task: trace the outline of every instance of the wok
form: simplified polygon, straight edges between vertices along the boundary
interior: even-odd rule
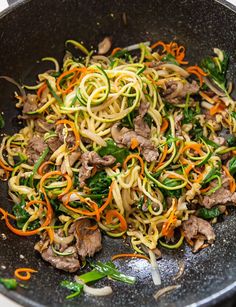
[[[213,47],[221,48],[231,55],[230,76],[232,80],[236,80],[236,8],[222,1],[204,0],[153,0],[145,1],[105,0],[101,1],[91,0],[23,0],[14,4],[0,15],[0,75],[8,75],[21,82],[33,84],[37,74],[49,68],[47,64],[38,64],[36,61],[47,55],[62,59],[64,51],[64,41],[70,38],[80,40],[88,47],[95,46],[106,36],[112,36],[114,46],[125,46],[148,40],[156,41],[160,39],[166,41],[177,40],[187,47],[187,56],[191,63],[195,64],[204,56],[211,53]],[[73,306],[77,304],[81,306],[187,306],[210,306],[221,303],[236,294],[236,214],[232,208],[232,213],[215,226],[217,238],[214,246],[203,250],[196,255],[192,254],[189,248],[185,244],[179,251],[162,250],[163,258],[159,262],[163,286],[181,283],[181,288],[163,297],[156,303],[152,295],[160,288],[154,286],[151,278],[149,264],[144,260],[119,260],[118,265],[123,272],[137,277],[137,283],[132,286],[106,280],[103,284],[110,284],[114,291],[113,295],[103,298],[84,296],[68,302],[64,298],[68,292],[59,286],[60,280],[72,278],[69,274],[58,271],[45,262],[32,249],[37,238],[20,238],[5,229],[4,223],[0,223],[0,234],[6,234],[7,240],[0,236],[0,276],[9,277],[17,267],[31,267],[39,270],[27,284],[28,288],[19,288],[15,291],[6,291],[1,285],[0,292],[25,306],[37,306],[41,305],[54,306]],[[14,106],[13,93],[16,89],[5,81],[0,80],[0,111],[5,113],[6,125],[3,132],[10,134],[17,131],[19,125],[16,119],[17,113]],[[103,251],[95,258],[107,261],[112,254],[131,251],[124,241],[105,237]],[[1,207],[10,208],[11,204],[7,199],[7,185],[0,183]],[[185,271],[180,280],[173,282],[172,277],[177,273],[179,260],[185,261]],[[126,26],[121,17],[125,11],[127,18]]]

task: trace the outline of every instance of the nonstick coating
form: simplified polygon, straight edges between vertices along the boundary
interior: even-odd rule
[[[50,64],[39,65],[36,61],[46,56],[53,56],[61,60],[64,52],[64,41],[69,38],[83,41],[88,47],[97,45],[106,35],[113,36],[113,46],[125,46],[147,40],[155,41],[160,39],[166,41],[176,40],[187,47],[187,56],[194,65],[204,56],[210,54],[213,47],[223,48],[231,55],[231,79],[236,79],[236,10],[211,0],[182,0],[177,1],[157,0],[143,1],[139,0],[127,1],[105,0],[101,1],[89,0],[30,0],[22,1],[0,15],[0,75],[8,75],[19,81],[33,84],[37,73],[49,69]],[[16,291],[7,291],[0,286],[0,292],[26,306],[52,305],[72,306],[76,305],[85,306],[182,306],[198,303],[198,305],[213,305],[232,296],[236,291],[236,215],[232,208],[232,213],[214,227],[217,235],[217,240],[213,246],[194,255],[185,244],[179,251],[170,251],[162,249],[163,257],[159,262],[163,285],[181,284],[181,288],[163,297],[156,303],[152,295],[161,287],[155,287],[151,279],[149,264],[144,260],[121,260],[116,262],[123,272],[137,277],[137,283],[132,286],[106,280],[97,284],[111,285],[115,293],[105,298],[95,298],[84,295],[72,301],[63,299],[68,292],[59,286],[60,280],[72,278],[69,274],[63,273],[55,269],[42,260],[33,250],[35,238],[22,238],[8,232],[2,221],[0,225],[0,234],[6,234],[7,240],[0,236],[0,276],[11,277],[16,267],[31,267],[39,270],[27,284],[27,289],[19,287]],[[0,110],[5,113],[6,125],[3,132],[10,133],[16,132],[19,126],[16,120],[17,113],[14,106],[13,92],[15,88],[3,80],[0,80]],[[110,239],[105,237],[103,251],[95,258],[107,261],[113,254],[130,251],[127,243],[121,240]],[[8,209],[12,205],[7,199],[7,184],[0,184],[1,206]],[[172,278],[177,273],[179,261],[184,261],[186,266],[184,274],[179,280],[174,282]],[[125,11],[127,18],[127,25],[123,24],[122,15]]]

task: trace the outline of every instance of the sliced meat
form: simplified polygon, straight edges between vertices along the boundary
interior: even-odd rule
[[[64,143],[60,141],[59,137],[55,136],[52,137],[48,138],[46,141],[46,142],[50,149],[54,152]]]
[[[66,133],[66,130],[64,125],[62,124],[58,125],[57,124],[55,131],[57,134],[59,138],[60,142],[64,143],[64,140],[69,148],[70,147],[74,146],[75,142],[75,137],[72,131],[68,131],[68,133]]]
[[[175,125],[176,135],[178,136],[182,135],[181,122],[182,121],[184,117],[183,113],[179,113],[174,117]]]
[[[222,186],[222,187],[212,194],[208,196],[209,195],[204,196],[202,200],[200,202],[201,205],[208,209],[212,208],[213,206],[220,205],[236,205],[236,192],[232,193],[230,192],[229,187],[226,187]]]
[[[139,110],[139,114],[134,120],[134,130],[137,134],[146,138],[149,138],[150,136],[151,130],[147,123],[145,122],[144,117],[148,110],[151,104],[143,102],[140,104]]]
[[[207,221],[192,215],[189,219],[189,220],[183,222],[183,227],[184,235],[186,238],[186,239],[190,241],[194,239],[198,239],[198,235],[204,235],[209,244],[211,244],[214,242],[215,238],[215,234],[213,229],[209,222],[207,222]]]
[[[124,127],[120,129],[119,127],[121,123],[117,123],[113,125],[111,129],[111,133],[112,137],[117,144],[121,147],[124,146],[130,148],[132,139],[137,139],[138,142],[141,150],[141,152],[144,158],[147,162],[151,162],[157,159],[159,155],[158,151],[157,150],[150,140],[138,134],[134,131]]]
[[[46,121],[43,119],[39,118],[34,121],[35,128],[35,132],[36,131],[40,133],[43,133],[48,132],[53,129],[54,125],[55,124],[50,124]]]
[[[22,109],[23,114],[27,114],[29,112],[33,112],[37,110],[38,106],[38,99],[37,95],[27,94],[26,100],[25,101],[23,105],[23,111]]]
[[[28,157],[28,161],[31,165],[37,162],[39,158],[43,152],[47,147],[47,145],[44,141],[42,137],[34,136],[29,142],[26,148],[26,153]]]
[[[81,159],[82,165],[80,169],[79,176],[80,185],[81,187],[85,185],[85,180],[89,178],[91,175],[92,170],[94,165],[99,166],[108,166],[113,165],[116,159],[111,155],[109,155],[102,157],[101,157],[95,152],[93,151],[89,152],[89,151],[82,154]]]
[[[220,146],[227,144],[226,143],[226,141],[224,137],[216,136],[213,138],[213,142],[214,142]]]
[[[187,81],[184,83],[180,81],[176,81],[170,80],[172,81],[167,81],[165,84],[166,88],[163,92],[162,94],[167,102],[174,104],[177,104],[182,102],[182,99],[186,97],[188,93],[189,94],[195,94],[199,91],[199,87],[196,81],[192,81],[192,83],[190,83]]]
[[[89,219],[81,219],[77,221],[76,221],[73,226],[75,230],[74,232],[76,239],[76,244],[77,252],[83,259],[87,256],[91,257],[92,256],[102,248],[101,237],[101,233],[99,229],[98,228],[94,230],[88,229],[93,226],[93,221]]]
[[[41,255],[44,260],[50,263],[50,264],[58,269],[66,271],[72,273],[72,272],[76,272],[80,267],[80,262],[78,258],[77,250],[75,246],[71,246],[64,250],[64,253],[72,253],[71,255],[65,256],[61,256],[54,253],[50,245],[48,248],[43,251],[42,251]]]
[[[78,151],[74,152],[73,152],[69,155],[68,159],[69,157],[69,165],[72,167],[79,158],[81,155],[82,154]],[[61,166],[61,171],[64,175],[66,172],[66,165],[65,160],[64,160]]]

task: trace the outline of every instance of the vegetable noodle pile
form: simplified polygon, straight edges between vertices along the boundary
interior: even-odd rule
[[[215,235],[212,225],[222,216],[228,212],[227,205],[236,204],[236,111],[235,102],[230,96],[233,84],[226,81],[228,58],[225,52],[215,48],[212,56],[205,57],[199,65],[190,66],[185,57],[185,48],[175,42],[167,43],[160,41],[151,46],[149,42],[122,48],[115,48],[110,55],[95,55],[76,41],[68,40],[66,46],[84,55],[77,58],[67,51],[61,68],[55,58],[43,58],[55,65],[55,69],[39,74],[36,86],[23,86],[16,95],[16,107],[23,110],[19,117],[26,124],[17,134],[4,136],[1,143],[0,156],[1,177],[8,180],[9,195],[14,205],[8,211],[0,209],[7,227],[18,236],[28,236],[40,234],[41,238],[48,238],[48,243],[58,257],[70,256],[73,252],[61,252],[59,245],[59,230],[63,232],[64,243],[69,242],[71,224],[86,217],[94,223],[88,229],[101,231],[112,237],[128,236],[134,251],[145,254],[147,249],[156,252],[159,246],[173,249],[180,247],[185,238],[195,252],[215,242]],[[12,82],[10,78],[2,77]]]

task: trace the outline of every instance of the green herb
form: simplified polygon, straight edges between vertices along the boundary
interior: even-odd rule
[[[83,289],[83,285],[82,285],[78,283],[65,280],[60,283],[61,286],[66,288],[72,291],[72,294],[71,294],[67,296],[66,295],[66,299],[71,299],[78,296],[82,293]]]
[[[0,112],[0,129],[2,129],[5,125],[5,121],[2,114]]]
[[[143,118],[144,122],[148,124],[149,128],[151,128],[153,122],[153,118],[147,113],[146,113]]]
[[[226,91],[226,75],[228,64],[229,57],[228,57],[224,51],[223,52],[223,61],[220,60],[219,57],[208,57],[202,60],[201,66],[205,72],[207,72],[214,83],[218,86],[224,91]]]
[[[197,215],[202,218],[205,219],[211,219],[216,217],[220,215],[221,213],[218,208],[219,207],[215,207],[210,209],[205,208],[201,208],[197,211]]]
[[[231,111],[231,115],[235,120],[236,118],[236,112],[234,110],[232,113]]]
[[[236,175],[236,156],[232,158],[229,162],[229,171],[232,176]]]
[[[124,148],[121,148],[116,145],[112,140],[108,140],[107,142],[107,146],[102,148],[98,150],[98,154],[102,157],[103,157],[106,155],[111,155],[116,158],[116,163],[120,163],[122,164],[125,159],[129,154],[129,153],[128,149]]]
[[[200,123],[198,122],[200,121],[196,121],[193,126],[193,127],[189,132],[190,136],[193,137],[194,140],[198,140],[203,137],[203,129]]]
[[[111,262],[103,263],[99,261],[96,263],[92,263],[90,264],[93,268],[99,272],[104,274],[110,278],[114,280],[115,280],[130,284],[134,284],[136,280],[135,277],[129,276],[122,273],[118,271],[115,265]]]
[[[227,144],[231,147],[232,147],[236,146],[236,136],[230,135],[226,137]]]
[[[161,190],[164,196],[174,197],[179,198],[182,194],[182,189],[172,190],[170,190],[162,188]],[[171,179],[167,178],[161,183],[164,185],[168,187],[174,187],[180,185],[180,180],[176,179]]]
[[[89,272],[82,275],[78,276],[80,280],[81,280],[85,283],[87,283],[94,282],[103,278],[107,276],[105,273],[100,272],[96,270],[93,270]]]
[[[17,288],[17,284],[18,285],[16,280],[12,278],[0,278],[0,284],[4,285],[4,287],[10,290],[15,290]]]
[[[24,228],[23,227],[30,217],[29,213],[23,208],[25,204],[25,201],[23,197],[22,198],[20,203],[13,206],[13,212],[16,218],[16,223],[18,228],[20,229]],[[27,229],[32,230],[33,230],[39,227],[40,225],[38,220],[35,220],[29,224]]]
[[[179,64],[176,60],[174,56],[171,54],[169,53],[167,54],[163,57],[162,57],[161,61],[165,62],[169,62],[179,66]]]

